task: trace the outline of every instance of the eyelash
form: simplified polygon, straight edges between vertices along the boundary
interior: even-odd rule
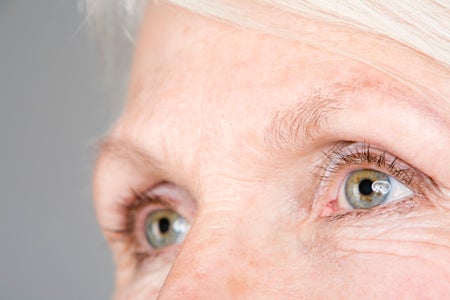
[[[331,174],[337,173],[344,167],[349,164],[358,165],[362,165],[367,164],[379,168],[388,172],[393,176],[399,177],[400,181],[408,185],[412,182],[417,171],[404,163],[397,157],[391,155],[385,150],[378,149],[364,142],[360,143],[346,142],[342,142],[331,149],[331,151],[324,153],[325,157],[326,157],[324,165],[319,168],[324,172],[320,177],[325,182],[331,178]]]
[[[134,258],[136,272],[143,270],[148,271],[154,267],[153,261],[165,262],[171,262],[179,247],[175,244],[162,248],[152,247],[146,234],[146,228],[147,218],[153,213],[159,210],[171,210],[189,222],[194,219],[196,211],[196,204],[193,198],[185,189],[170,182],[165,181],[161,181],[149,187],[137,189],[130,187],[128,197],[122,199],[117,209],[117,216],[120,221],[118,235],[120,243],[127,246],[129,255]]]
[[[384,172],[389,175],[394,177],[402,183],[411,188],[416,194],[412,197],[422,196],[422,187],[426,182],[431,180],[419,171],[407,164],[397,157],[392,155],[388,152],[364,142],[340,142],[328,151],[323,153],[325,159],[319,164],[317,173],[320,183],[320,191],[326,190],[330,186],[332,181],[339,180],[343,180],[337,175],[351,168],[356,170],[355,166],[367,168],[372,168]],[[371,209],[363,210],[354,210],[339,212],[331,217],[336,218],[341,218],[348,215],[357,215],[359,216],[372,213],[378,213],[379,210],[385,209],[385,206],[381,205]],[[393,205],[400,205],[404,201],[399,201]],[[327,199],[332,202],[335,199]]]
[[[133,245],[133,250],[132,254],[136,260],[136,267],[140,267],[144,265],[144,263],[151,262],[153,258],[159,257],[164,252],[160,249],[152,249],[147,246],[144,250],[141,244],[147,244],[142,240],[145,238],[138,233],[139,227],[138,221],[143,210],[147,209],[149,206],[153,208],[146,215],[155,210],[161,208],[165,208],[174,209],[170,200],[158,195],[153,194],[149,195],[147,189],[143,192],[130,188],[131,194],[132,196],[126,201],[121,202],[117,207],[117,215],[120,219],[119,226],[113,230],[108,230],[116,234],[115,242],[116,240],[126,245]]]
[[[329,188],[332,181],[341,180],[339,174],[347,170],[356,166],[372,168],[386,172],[386,174],[393,176],[402,183],[412,188],[417,195],[422,195],[421,190],[421,185],[425,184],[428,180],[420,180],[420,178],[431,180],[420,172],[402,161],[397,157],[390,154],[386,151],[364,142],[341,142],[333,146],[329,151],[324,152],[316,174],[319,178],[320,186],[320,190]],[[141,238],[136,231],[139,216],[144,209],[150,205],[157,207],[175,209],[171,204],[170,199],[166,199],[158,195],[148,194],[148,189],[143,192],[130,189],[132,193],[132,198],[118,206],[119,212],[122,222],[118,230],[113,231],[118,233],[121,239],[133,244],[135,248],[134,255],[138,266],[151,262],[153,258],[157,258],[165,252],[160,249],[139,249],[139,245],[142,244]],[[382,205],[368,210],[354,210],[335,213],[329,217],[333,219],[341,219],[347,216],[360,216],[379,212],[387,208]],[[394,204],[400,206],[403,201]]]
[[[120,222],[119,228],[114,231],[125,235],[133,233],[135,229],[135,225],[137,216],[142,209],[149,205],[159,205],[163,204],[167,202],[161,197],[155,195],[150,197],[144,192],[138,192],[134,189],[130,189],[132,196],[132,201],[125,201],[121,202],[118,206],[118,213],[121,217],[122,222]],[[166,206],[170,208],[169,204]]]

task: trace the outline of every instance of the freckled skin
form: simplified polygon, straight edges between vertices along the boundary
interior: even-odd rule
[[[139,245],[117,242],[109,231],[105,231],[117,264],[116,299],[309,299],[448,299],[450,295],[450,195],[449,190],[450,175],[446,166],[450,165],[450,128],[447,123],[407,115],[423,104],[432,110],[437,107],[443,116],[450,116],[450,103],[430,95],[424,97],[382,72],[362,63],[294,41],[241,29],[161,4],[151,4],[138,40],[126,109],[111,133],[112,138],[132,144],[159,161],[155,164],[119,162],[121,155],[102,154],[98,161],[95,179],[95,198],[100,225],[111,224],[115,212],[111,203],[131,187],[166,181],[188,192],[198,205],[193,210],[182,195],[177,208],[191,223],[190,231],[183,244],[170,246],[140,266],[133,255]],[[358,216],[326,217],[338,210],[335,195],[345,174],[336,174],[326,188],[318,189],[317,164],[327,146],[341,141],[367,141],[391,151],[437,181],[442,193],[423,188],[420,195],[396,210]],[[352,82],[356,86],[342,104],[343,108],[328,117],[313,140],[300,135],[298,144],[286,149],[267,146],[267,125],[274,119],[273,114],[306,99],[299,96],[328,85],[335,80]],[[381,48],[368,36],[349,31],[349,39],[342,46],[364,56],[367,42],[372,44],[371,55],[377,55],[394,68],[410,75],[422,86],[448,87],[448,76],[421,76],[427,70],[443,71],[430,60],[423,61],[424,71],[410,61],[422,61],[420,55],[384,41]],[[413,135],[425,126],[429,136]],[[366,78],[366,83],[354,82],[352,78]],[[373,130],[375,122],[383,136]],[[397,100],[406,94],[406,101]]]

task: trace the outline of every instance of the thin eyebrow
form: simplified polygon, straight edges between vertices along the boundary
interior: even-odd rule
[[[345,96],[358,88],[352,84],[336,83],[326,87],[318,88],[311,90],[308,94],[300,96],[301,100],[293,105],[278,111],[275,113],[265,131],[264,137],[266,145],[275,150],[287,149],[299,144],[299,141],[306,143],[315,139],[315,135],[326,123],[329,116],[338,111],[344,109],[346,105]]]
[[[339,111],[347,108],[349,104],[350,95],[357,91],[375,91],[380,95],[391,95],[398,102],[403,102],[431,121],[440,123],[450,128],[447,116],[428,106],[426,101],[419,102],[411,100],[416,98],[417,94],[411,94],[411,91],[400,89],[383,80],[358,77],[353,80],[339,81],[310,90],[309,92],[299,96],[300,101],[289,107],[280,110],[275,113],[271,121],[265,129],[264,138],[266,146],[275,151],[281,151],[284,149],[298,149],[299,143],[301,147],[314,140],[317,134],[321,129],[327,123],[328,117]]]
[[[134,166],[140,167],[144,165],[153,167],[155,169],[161,169],[162,163],[157,159],[153,156],[139,148],[138,146],[133,143],[129,141],[124,139],[108,136],[97,142],[97,146],[99,149],[97,157],[99,158],[105,156],[113,156],[113,157],[130,163]]]

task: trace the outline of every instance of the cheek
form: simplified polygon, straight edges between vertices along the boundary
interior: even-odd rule
[[[328,236],[334,248],[334,254],[333,263],[339,267],[341,275],[338,277],[345,287],[356,294],[365,293],[374,297],[381,297],[387,299],[444,299],[450,295],[450,236],[449,223],[450,217],[448,213],[437,213],[431,210],[419,216],[390,216],[384,220],[382,216],[376,216],[377,220],[373,219],[366,221],[356,220],[350,225],[341,226]]]
[[[250,299],[324,299],[331,298],[364,299],[445,299],[450,293],[450,228],[450,215],[431,212],[415,217],[400,217],[390,216],[383,220],[382,216],[366,217],[344,223],[337,220],[326,223],[313,219],[290,218],[280,212],[279,201],[267,201],[261,206],[257,205],[261,198],[245,197],[246,201],[234,201],[232,197],[226,197],[227,201],[218,205],[211,205],[201,211],[181,249],[167,265],[167,269],[150,272],[144,271],[136,275],[131,286],[118,294],[120,299],[152,299],[157,297],[157,292],[163,285],[172,263],[175,263],[166,282],[172,282],[172,291],[166,291],[160,299],[172,299],[177,298],[192,299],[221,297],[231,299],[243,298]],[[266,199],[279,199],[279,197],[269,197]]]
[[[340,264],[342,269],[341,276],[335,279],[343,285],[342,294],[355,297],[366,298],[376,298],[380,297],[384,299],[444,299],[450,294],[449,277],[450,266],[443,266],[424,260],[419,257],[400,257],[387,254],[359,253],[348,253],[345,257],[341,257]]]
[[[170,263],[166,263],[162,266],[156,269],[153,265],[145,265],[145,263],[130,276],[126,276],[128,281],[126,285],[121,285],[117,284],[114,299],[119,300],[131,299],[136,300],[142,300],[157,299],[161,287],[170,271],[172,264]],[[120,276],[128,271],[124,269],[117,269],[116,278],[120,278]]]
[[[127,248],[128,253],[122,253],[122,256],[116,259],[117,270],[116,271],[116,287],[114,299],[134,299],[138,300],[143,299],[156,299],[160,288],[163,284],[170,271],[173,262],[179,251],[179,247],[170,247],[163,253],[157,256],[151,257],[151,256],[139,262],[136,257],[129,255],[136,252],[131,248]]]

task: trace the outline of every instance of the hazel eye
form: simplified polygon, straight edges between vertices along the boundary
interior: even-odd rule
[[[177,213],[170,209],[160,209],[149,214],[146,220],[145,233],[147,241],[152,248],[162,248],[174,244],[178,244],[183,241],[190,227],[190,226],[186,219]]]
[[[370,169],[359,169],[351,172],[346,178],[340,189],[338,201],[341,207],[351,209],[369,209],[378,206],[382,204],[400,200],[411,196],[415,193],[406,186],[388,174],[378,171]]]

